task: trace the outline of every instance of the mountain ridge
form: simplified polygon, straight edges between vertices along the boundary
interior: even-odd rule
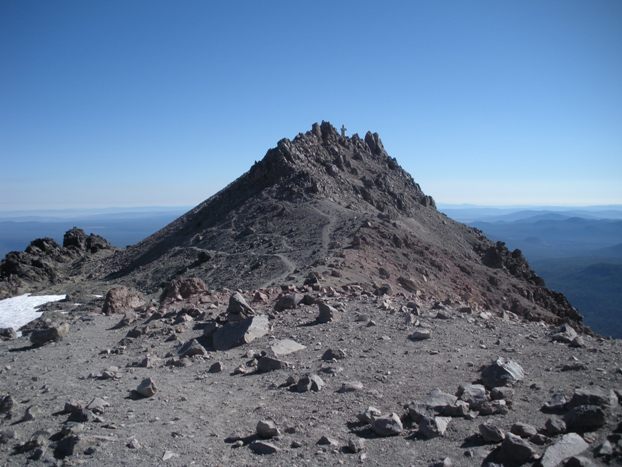
[[[554,322],[569,320],[580,325],[581,317],[563,296],[545,288],[542,280],[531,269],[519,250],[509,251],[504,244],[491,242],[479,231],[453,221],[436,209],[433,198],[425,194],[411,176],[386,152],[378,134],[369,132],[362,138],[355,134],[349,137],[341,134],[329,122],[323,122],[291,139],[282,139],[244,174],[220,191],[137,244],[104,256],[89,277],[103,284],[127,284],[149,293],[158,293],[170,281],[181,276],[197,276],[214,288],[247,289],[302,283],[316,276],[323,287],[339,288],[354,284],[373,294],[395,293],[410,294],[478,308],[507,310],[530,319],[543,319]]]

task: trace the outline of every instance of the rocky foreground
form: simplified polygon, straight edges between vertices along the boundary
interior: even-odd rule
[[[487,310],[416,293],[377,294],[352,285],[336,289],[321,286],[321,278],[310,276],[303,287],[268,288],[250,291],[211,291],[197,278],[173,280],[159,297],[148,297],[125,287],[113,288],[102,300],[86,294],[48,305],[43,317],[21,329],[25,336],[17,338],[6,330],[0,343],[0,464],[12,465],[35,463],[66,465],[324,465],[331,464],[398,465],[504,465],[583,466],[621,463],[622,449],[619,400],[622,395],[621,343],[577,332],[569,325],[559,326],[524,320],[506,309]]]

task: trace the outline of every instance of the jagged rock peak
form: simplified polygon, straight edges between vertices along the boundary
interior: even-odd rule
[[[300,133],[292,140],[285,138],[280,140],[275,148],[270,149],[264,158],[252,167],[245,180],[262,189],[278,183],[281,187],[280,193],[283,199],[297,199],[316,195],[338,199],[346,204],[356,203],[360,200],[373,206],[384,213],[389,208],[407,214],[412,214],[415,206],[435,207],[434,201],[430,196],[426,196],[408,173],[401,168],[396,159],[388,155],[378,134],[368,131],[362,140],[356,133],[349,137],[339,131],[330,122],[313,123],[310,131]]]

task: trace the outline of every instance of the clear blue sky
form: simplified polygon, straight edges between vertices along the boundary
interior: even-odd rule
[[[387,149],[438,202],[492,204],[589,204],[622,203],[622,2],[617,0],[501,1],[219,1],[59,1],[0,0],[0,209],[162,205],[192,205],[204,199],[245,171],[282,137],[293,137],[316,121],[328,120],[353,132],[379,131]]]

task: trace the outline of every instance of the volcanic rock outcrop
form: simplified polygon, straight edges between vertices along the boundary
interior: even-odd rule
[[[75,281],[80,278],[87,280],[95,278],[99,267],[98,260],[112,253],[114,249],[103,237],[94,234],[86,235],[82,229],[75,227],[65,233],[62,247],[52,238],[41,238],[33,240],[24,252],[10,252],[0,263],[0,299],[26,292],[39,290],[44,287],[71,281]]]

